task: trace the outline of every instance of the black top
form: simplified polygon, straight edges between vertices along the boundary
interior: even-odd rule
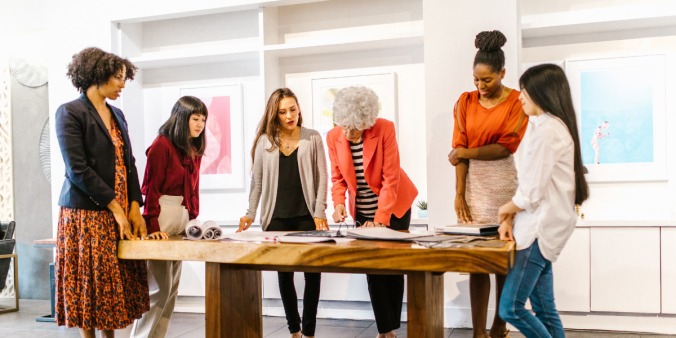
[[[105,210],[108,204],[115,199],[115,148],[109,133],[96,109],[84,93],[79,98],[62,105],[57,109],[55,123],[57,137],[65,164],[66,176],[58,202],[59,206],[88,210]],[[121,110],[106,103],[116,124],[120,131],[124,144],[124,163],[127,170],[127,192],[129,202],[136,201],[142,206],[143,202],[138,175],[129,138],[126,120]]]
[[[303,193],[297,158],[298,148],[296,148],[289,156],[285,156],[280,150],[279,165],[278,188],[276,198],[275,207],[271,218],[291,218],[303,216],[310,214]]]

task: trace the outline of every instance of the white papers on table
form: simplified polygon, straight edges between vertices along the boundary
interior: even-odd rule
[[[353,238],[344,238],[326,237],[322,237],[302,236],[304,237],[296,236],[282,236],[278,238],[281,243],[313,243],[330,242],[334,242],[337,244],[343,244],[356,240]]]
[[[259,231],[242,231],[244,232],[223,235],[220,239],[226,239],[239,241],[256,242],[272,242],[279,241],[279,238],[291,232],[281,232],[265,231],[267,232]]]
[[[400,232],[395,230],[390,229],[386,227],[369,227],[365,228],[361,228],[353,229],[348,230],[348,237],[360,239],[380,240],[401,241],[406,241],[413,240],[418,237],[428,236],[425,234],[420,234]]]

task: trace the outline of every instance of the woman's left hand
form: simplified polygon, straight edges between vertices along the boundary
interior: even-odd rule
[[[466,149],[462,148],[455,148],[449,153],[448,158],[449,162],[454,166],[456,166],[463,159],[461,155],[461,153]]]
[[[514,216],[513,214],[509,216],[501,223],[501,224],[498,229],[498,231],[500,235],[500,240],[505,241],[514,241],[513,234],[513,222]]]
[[[147,231],[145,219],[141,215],[139,203],[133,200],[128,214],[128,218],[132,226],[134,236],[138,236],[143,239],[147,239]]]
[[[368,221],[361,227],[386,227],[386,225],[384,224],[379,223],[374,221]]]
[[[166,233],[159,231],[152,233],[146,237],[149,239],[166,240],[169,238],[169,235]]]
[[[327,219],[318,218],[314,218],[314,222],[316,227],[316,230],[329,230]]]

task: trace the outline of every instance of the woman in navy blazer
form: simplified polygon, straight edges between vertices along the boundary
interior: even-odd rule
[[[136,69],[129,61],[96,48],[88,48],[73,56],[67,74],[73,84],[82,94],[79,98],[59,107],[55,115],[56,132],[66,170],[64,183],[59,199],[60,210],[58,224],[55,270],[56,278],[55,286],[56,296],[55,310],[57,324],[80,328],[81,337],[95,337],[95,328],[103,332],[101,336],[114,337],[114,329],[123,329],[149,309],[149,298],[146,265],[144,261],[118,260],[117,243],[123,239],[133,240],[146,235],[145,223],[140,211],[143,200],[125,118],[121,111],[107,103],[106,99],[114,100],[118,98],[127,80],[133,80]]]

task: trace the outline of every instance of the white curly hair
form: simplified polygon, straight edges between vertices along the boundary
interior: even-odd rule
[[[333,106],[334,117],[334,121],[340,126],[347,129],[358,130],[364,130],[370,128],[375,124],[379,114],[379,98],[373,90],[367,87],[361,86],[352,86],[340,90],[336,96]]]

